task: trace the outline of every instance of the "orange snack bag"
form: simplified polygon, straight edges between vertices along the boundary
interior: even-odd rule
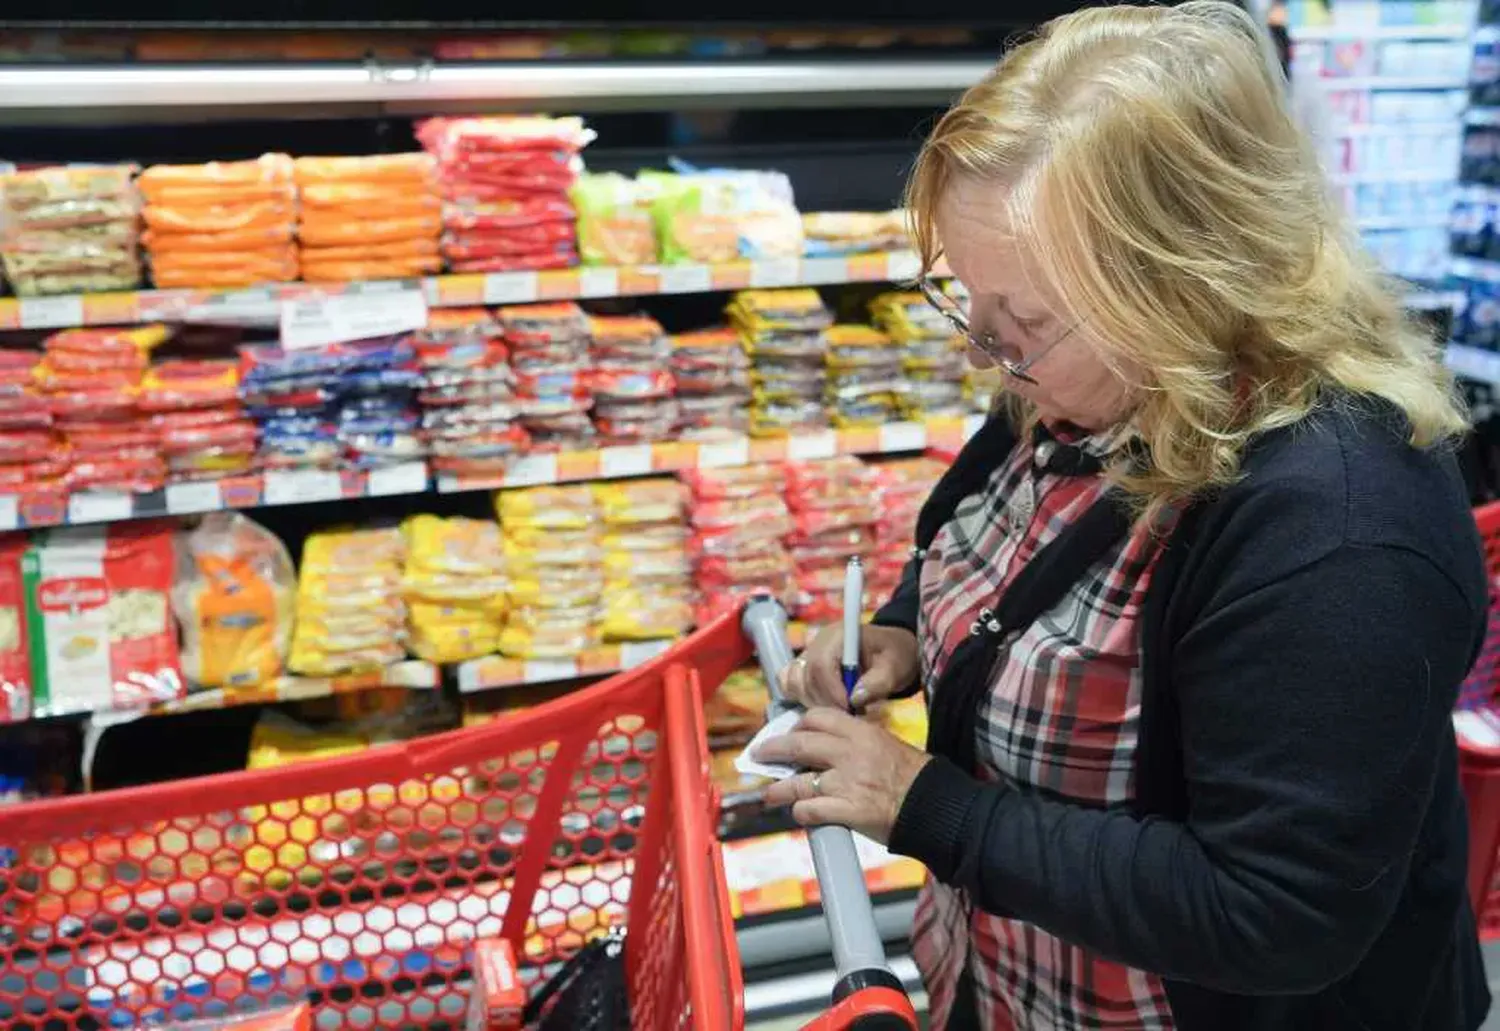
[[[228,231],[242,231],[257,228],[271,228],[291,224],[295,218],[295,210],[291,204],[277,201],[261,201],[245,204],[239,204],[187,207],[148,205],[143,209],[143,218],[149,228],[163,234],[176,233],[206,233]]]
[[[160,232],[148,229],[142,235],[142,242],[147,249],[157,254],[172,251],[236,251],[265,249],[278,244],[291,244],[294,235],[293,226],[289,222],[281,225],[256,225],[245,228],[203,233],[183,232]]]
[[[333,181],[382,182],[427,182],[433,175],[436,167],[434,157],[424,152],[402,154],[337,157],[306,157],[297,159],[294,164],[294,176],[297,183],[302,186]]]
[[[304,246],[339,246],[381,243],[419,237],[435,238],[441,233],[441,215],[431,214],[422,216],[381,219],[350,219],[341,215],[333,218],[304,217],[299,229],[299,236]]]
[[[366,262],[319,262],[306,255],[302,268],[302,279],[307,282],[348,282],[357,280],[394,279],[405,279],[435,273],[443,267],[441,257],[413,258]]]
[[[157,165],[146,168],[137,179],[137,186],[149,201],[154,190],[177,187],[200,188],[222,185],[242,185],[264,183],[290,182],[292,178],[292,160],[287,154],[265,154],[259,159],[235,162],[212,162],[194,165]]]

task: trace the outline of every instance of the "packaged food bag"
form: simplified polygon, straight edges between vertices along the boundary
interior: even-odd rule
[[[32,680],[37,712],[60,713],[134,707],[181,697],[184,689],[176,631],[171,615],[171,594],[176,578],[176,555],[170,523],[141,522],[55,529],[37,538],[23,558]]]
[[[189,682],[207,688],[240,688],[256,686],[281,674],[289,646],[295,613],[296,579],[289,552],[274,534],[239,513],[210,512],[196,528],[179,535],[179,578],[172,595],[173,607],[183,634],[182,667]]]
[[[0,724],[29,718],[31,711],[31,675],[27,631],[27,610],[24,580],[22,574],[22,559],[27,549],[27,538],[22,534],[0,535]]]

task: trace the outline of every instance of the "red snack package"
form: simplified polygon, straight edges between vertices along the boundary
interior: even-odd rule
[[[63,479],[69,490],[99,489],[133,493],[148,493],[161,488],[166,482],[167,467],[160,455],[149,458],[142,457],[113,459],[104,457],[94,457],[81,461],[76,460]]]
[[[526,992],[519,979],[514,952],[508,940],[501,938],[485,938],[475,941],[473,948],[473,983],[465,1031],[518,1031],[527,998]]]
[[[53,423],[53,417],[50,402],[45,395],[28,388],[9,394],[0,393],[0,430],[15,429],[45,429]]]
[[[137,404],[141,410],[149,412],[210,407],[236,403],[239,378],[238,363],[232,360],[174,360],[159,363],[147,369],[141,381]]]
[[[188,429],[234,422],[244,417],[242,411],[237,404],[226,406],[155,413],[150,418],[150,422],[164,437],[177,430]]]
[[[785,473],[775,466],[767,464],[734,467],[684,470],[680,475],[692,488],[695,498],[703,501],[737,499],[769,494],[780,498]]]
[[[539,270],[569,268],[579,264],[576,251],[569,249],[561,251],[524,255],[501,256],[469,261],[454,261],[450,262],[453,271],[459,273],[495,273],[513,271]]]
[[[567,199],[553,194],[538,195],[524,198],[512,198],[498,193],[490,198],[479,198],[475,201],[449,205],[444,209],[443,224],[449,231],[500,231],[552,222],[560,222],[571,226],[576,217],[575,209]]]
[[[70,463],[69,453],[62,448],[46,458],[31,462],[0,464],[0,493],[16,493],[41,489],[51,485],[66,473]]]
[[[12,431],[0,433],[0,463],[38,462],[49,458],[62,444],[61,439],[53,433],[42,431]]]
[[[109,387],[91,388],[93,389],[75,389],[49,394],[49,403],[54,415],[60,419],[84,415],[96,417],[125,416],[135,412],[136,387]]]
[[[415,130],[417,138],[423,148],[445,163],[464,153],[502,151],[577,152],[592,142],[597,134],[585,127],[582,119],[575,117],[554,118],[543,116],[516,115],[483,117],[435,117],[418,122]]]
[[[161,450],[168,455],[182,454],[207,449],[218,449],[230,453],[253,452],[259,440],[259,428],[253,421],[243,419],[196,426],[180,426],[162,433],[160,441]]]

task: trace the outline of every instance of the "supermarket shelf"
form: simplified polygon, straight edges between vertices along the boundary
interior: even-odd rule
[[[698,293],[770,287],[833,285],[863,282],[899,282],[913,279],[921,269],[917,256],[909,250],[827,258],[785,258],[712,265],[691,264],[635,267],[593,267],[531,272],[437,276],[420,280],[363,282],[340,286],[297,283],[264,286],[240,291],[156,290],[34,298],[0,298],[0,329],[49,329],[148,322],[276,323],[285,302],[311,296],[380,294],[406,289],[421,289],[431,307],[459,307],[553,300]]]
[[[441,670],[435,664],[419,660],[406,660],[375,671],[323,678],[285,675],[267,683],[246,689],[216,689],[192,692],[177,698],[140,706],[104,707],[43,701],[37,704],[29,719],[87,714],[103,725],[115,725],[142,717],[217,710],[247,705],[310,700],[380,688],[437,689],[441,684]],[[28,717],[16,714],[16,722]]]
[[[1449,368],[1455,373],[1466,378],[1494,385],[1500,385],[1500,353],[1458,344],[1449,343],[1445,351],[1445,361]]]
[[[1346,123],[1329,128],[1328,135],[1334,138],[1367,137],[1406,137],[1414,135],[1446,134],[1456,132],[1458,127],[1453,120],[1438,122],[1426,121],[1365,123]]]
[[[69,495],[59,492],[40,492],[17,495],[0,495],[0,531],[63,525],[78,525],[215,511],[421,493],[429,488],[430,479],[426,463],[417,460],[370,471],[333,472],[310,470],[272,471],[252,476],[170,485],[162,490],[142,494],[84,491]]]
[[[626,643],[591,649],[574,658],[545,660],[518,660],[496,655],[460,663],[455,670],[460,692],[471,693],[498,688],[557,682],[592,676],[603,676],[630,669],[658,656],[670,648],[676,641],[669,639]]]
[[[1472,41],[1477,44],[1484,44],[1500,42],[1500,25],[1479,25],[1472,31]]]
[[[1411,76],[1394,76],[1373,75],[1369,76],[1326,77],[1315,80],[1327,91],[1406,90],[1455,90],[1468,88],[1467,76],[1443,75]]]
[[[1484,106],[1470,107],[1465,113],[1464,118],[1465,123],[1469,125],[1482,126],[1500,125],[1500,107]]]
[[[781,461],[815,460],[843,454],[866,455],[912,452],[937,447],[956,449],[978,430],[984,418],[977,416],[935,419],[924,422],[897,422],[874,427],[806,433],[791,437],[767,439],[740,438],[718,443],[675,442],[555,454],[534,454],[517,459],[502,477],[438,477],[438,491],[447,492],[515,487],[604,478],[615,478],[692,469],[739,466]]]
[[[1471,31],[1470,26],[1463,24],[1431,24],[1427,25],[1310,25],[1289,27],[1289,33],[1293,41],[1366,40],[1459,40],[1467,38]]]
[[[702,104],[726,98],[804,103],[821,101],[873,106],[894,97],[943,99],[974,84],[994,66],[991,59],[919,59],[862,57],[844,60],[824,58],[687,61],[451,62],[423,61],[398,64],[338,64],[25,66],[0,69],[0,112],[18,113],[79,109],[175,111],[210,108],[222,116],[275,107],[350,105],[401,114],[459,102],[483,103],[488,111],[541,104],[622,107],[671,100],[679,108],[685,98],[683,82],[692,82],[692,102]]]
[[[1420,228],[1444,227],[1450,224],[1450,215],[1370,216],[1359,218],[1356,222],[1357,228],[1365,231]]]
[[[1403,296],[1403,306],[1410,311],[1435,311],[1447,309],[1460,312],[1465,306],[1467,299],[1464,293],[1458,291],[1418,290]]]
[[[712,444],[678,442],[521,456],[514,461],[506,474],[489,477],[438,476],[438,490],[446,493],[600,479],[611,479],[700,468],[726,467],[790,460],[809,460],[843,455],[903,454],[933,447],[956,449],[978,430],[984,418],[977,415],[807,434],[796,437],[761,440],[738,438]],[[217,511],[425,493],[431,480],[426,463],[413,461],[367,472],[275,471],[253,476],[169,486],[163,490],[137,495],[86,491],[68,495],[56,491],[0,496],[0,531],[110,522]]]

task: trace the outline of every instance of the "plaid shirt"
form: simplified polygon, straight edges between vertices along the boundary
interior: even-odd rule
[[[1102,808],[1125,807],[1132,801],[1140,698],[1139,623],[1145,588],[1161,551],[1159,538],[1137,530],[1091,569],[1057,605],[1013,638],[1007,657],[995,665],[991,688],[975,729],[981,776],[1071,804]],[[960,892],[929,880],[918,903],[913,936],[914,955],[929,991],[934,1028],[945,1026],[965,962],[973,976],[980,1027],[1021,1031],[1068,1031],[1099,1028],[1162,1031],[1174,1027],[1163,986],[1157,977],[1112,963],[1029,924],[974,910]],[[959,503],[953,519],[936,535],[922,566],[919,628],[923,682],[930,686],[982,608],[989,607],[1036,552],[1096,501],[1106,485],[1098,474],[1066,475],[1044,470],[1047,449],[1059,446],[1043,432],[1019,445],[981,491]],[[1113,442],[1089,436],[1071,444],[1101,458]]]

